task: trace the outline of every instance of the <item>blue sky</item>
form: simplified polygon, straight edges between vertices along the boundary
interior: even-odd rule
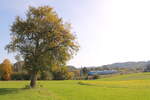
[[[70,22],[72,25],[72,31],[77,35],[79,43],[81,47],[79,53],[67,64],[75,65],[76,67],[87,66],[100,65],[112,63],[117,62],[131,61],[150,60],[150,49],[149,45],[150,41],[149,37],[150,31],[149,29],[150,25],[150,13],[149,15],[150,6],[149,8],[150,2],[147,0],[1,0],[0,3],[0,61],[1,62],[6,58],[10,59],[13,62],[15,62],[14,57],[15,54],[7,54],[7,51],[4,50],[5,45],[9,43],[10,39],[10,26],[13,22],[16,16],[24,16],[27,9],[29,5],[32,6],[37,6],[48,5],[54,8],[58,15],[64,19],[64,21]]]
[[[15,16],[24,16],[27,9],[29,5],[31,6],[35,6],[48,5],[54,7],[54,8],[59,15],[61,17],[66,21],[71,23],[72,24],[73,32],[75,32],[77,35],[79,43],[81,47],[79,52],[78,53],[79,56],[82,55],[83,57],[83,62],[85,58],[86,60],[87,54],[90,54],[90,50],[95,48],[96,50],[96,46],[95,42],[96,41],[98,42],[99,33],[98,32],[94,33],[94,32],[96,29],[96,28],[100,22],[98,22],[99,20],[100,13],[100,9],[95,9],[102,5],[103,6],[101,2],[104,2],[102,1],[96,0],[93,2],[90,1],[92,0],[82,0],[84,1],[76,0],[52,0],[12,0],[14,1],[6,0],[2,0],[0,4],[0,10],[2,13],[0,14],[1,28],[0,32],[2,35],[0,38],[0,49],[1,53],[0,56],[0,60],[1,62],[4,58],[8,58],[12,60],[12,62],[15,62],[13,58],[13,56],[16,54],[7,54],[6,50],[5,52],[4,49],[5,45],[9,42],[10,38],[9,33],[10,35],[10,26],[14,20]],[[74,59],[78,59],[81,58],[76,57]],[[78,62],[79,64],[81,63],[77,60],[77,64]],[[96,40],[95,41],[91,41],[94,40]],[[69,63],[72,64],[72,63],[73,62]],[[9,1],[9,6],[8,4]]]

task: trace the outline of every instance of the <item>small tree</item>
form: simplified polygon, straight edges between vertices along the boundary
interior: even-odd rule
[[[12,66],[11,62],[7,59],[5,59],[1,65],[1,76],[3,80],[10,80],[11,78],[12,70]]]
[[[89,71],[87,71],[89,70],[85,67],[81,69],[83,76],[87,76]]]
[[[5,48],[9,51],[17,51],[21,54],[23,59],[24,59],[25,64],[25,68],[27,69],[31,76],[31,80],[30,85],[33,89],[36,85],[36,82],[38,73],[42,71],[47,70],[54,65],[60,66],[64,66],[68,60],[73,57],[73,55],[77,52],[79,47],[76,41],[75,42],[76,38],[72,33],[70,29],[69,24],[65,24],[62,20],[62,18],[59,18],[55,11],[52,10],[54,9],[48,6],[45,6],[36,8],[32,7],[29,7],[29,9],[26,14],[26,19],[23,19],[19,17],[17,17],[11,28],[12,34],[11,32],[12,37],[13,37],[11,41]]]
[[[82,72],[81,76],[82,75],[84,79],[88,79],[88,72],[89,72],[88,68],[85,67],[81,69],[81,74]]]
[[[150,72],[150,64],[147,64],[145,70],[144,68],[144,72]]]

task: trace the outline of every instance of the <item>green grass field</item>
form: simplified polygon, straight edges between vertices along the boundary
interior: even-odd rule
[[[26,86],[25,85],[29,84],[29,81],[1,81],[0,84],[0,100],[150,100],[150,73],[139,73],[137,74],[133,74],[117,76],[114,76],[110,78],[106,78],[97,80],[89,80],[87,81],[81,80],[75,81],[77,80],[67,81],[38,81],[38,84],[43,86],[35,89],[22,89]]]

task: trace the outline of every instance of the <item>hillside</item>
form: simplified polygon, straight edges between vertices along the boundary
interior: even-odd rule
[[[145,68],[149,63],[150,65],[150,61],[141,61],[137,62],[128,62],[116,63],[105,65],[105,67],[116,68]]]
[[[144,72],[146,73],[136,73],[132,74],[120,75],[115,75],[111,77],[107,78],[103,78],[99,80],[103,81],[122,81],[135,80],[150,80],[150,73],[148,72]]]
[[[150,61],[139,61],[135,62],[122,62],[109,64],[100,66],[86,66],[90,69],[94,69],[105,68],[105,69],[110,68],[144,68],[148,65],[150,64]]]

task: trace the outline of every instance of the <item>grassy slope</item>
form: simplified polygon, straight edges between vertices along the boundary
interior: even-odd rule
[[[43,87],[35,89],[31,89],[27,90],[26,89],[22,89],[25,85],[29,83],[28,81],[9,81],[5,82],[1,81],[0,84],[0,100],[150,100],[150,73],[141,73],[137,74],[134,74],[118,76],[113,76],[115,77],[91,81],[80,81],[85,84],[83,85],[78,84],[79,81],[39,81],[38,84],[43,85]]]
[[[150,73],[137,73],[133,74],[121,75],[114,76],[110,78],[104,78],[100,80],[107,81],[118,81],[131,80],[150,80]]]

